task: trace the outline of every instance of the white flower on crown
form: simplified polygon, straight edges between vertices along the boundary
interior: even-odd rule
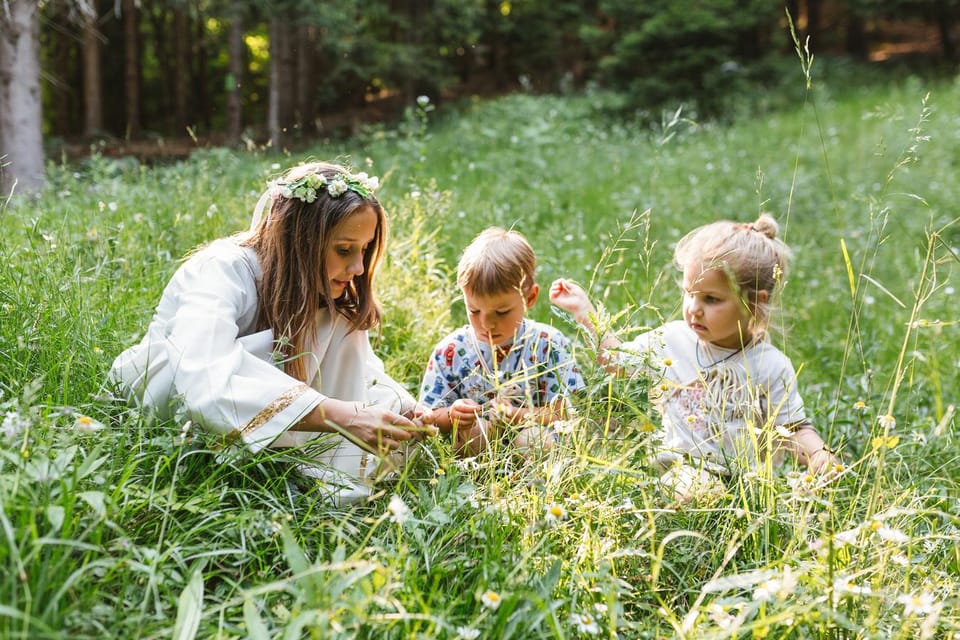
[[[348,187],[347,183],[341,178],[337,178],[330,183],[327,187],[327,190],[331,198],[337,198],[347,191]]]

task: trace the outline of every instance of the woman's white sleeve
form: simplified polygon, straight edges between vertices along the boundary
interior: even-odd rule
[[[238,320],[256,301],[256,284],[252,273],[241,263],[212,259],[200,261],[177,274],[181,279],[176,311],[166,325],[164,343],[173,376],[173,392],[179,396],[190,418],[212,432],[240,439],[253,451],[261,449],[299,421],[325,398],[320,393],[285,373],[269,359],[251,353],[240,338]]]

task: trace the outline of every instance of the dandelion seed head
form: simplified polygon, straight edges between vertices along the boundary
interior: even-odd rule
[[[402,525],[409,517],[411,513],[409,508],[399,495],[394,494],[388,503],[387,512],[391,521]]]

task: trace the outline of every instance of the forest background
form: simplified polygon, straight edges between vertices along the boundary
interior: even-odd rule
[[[802,42],[809,37],[819,53],[841,53],[854,59],[880,61],[919,53],[923,65],[951,64],[956,56],[955,29],[960,7],[958,0],[790,0],[784,4],[767,0],[556,0],[349,0],[334,2],[291,0],[3,0],[0,4],[0,153],[6,162],[2,184],[7,193],[15,181],[26,192],[43,185],[44,158],[75,157],[97,149],[114,154],[182,156],[198,146],[267,144],[288,149],[321,137],[356,131],[363,122],[393,119],[420,94],[434,100],[519,90],[570,91],[592,84],[621,92],[623,109],[655,113],[664,104],[681,101],[699,117],[729,116],[729,99],[753,87],[775,85],[780,74],[772,61],[792,50],[785,14],[793,16]]]
[[[279,126],[269,27],[279,5],[259,3],[241,32],[241,75],[230,76],[227,50],[197,46],[201,36],[226,44],[227,21],[186,11],[192,63],[155,55],[157,35],[172,37],[174,3],[140,3],[137,119],[129,120],[123,98],[122,2],[98,4],[100,47],[101,124],[85,136],[76,20],[88,4],[0,2],[0,11],[36,20],[34,85],[10,79],[29,65],[6,67],[0,89],[44,97],[35,126],[4,124],[5,178],[22,165],[22,149],[6,137],[33,131],[42,151],[41,181],[29,197],[25,176],[0,205],[0,638],[433,638],[460,639],[673,638],[960,639],[960,449],[956,413],[960,381],[956,278],[960,257],[960,107],[950,45],[952,3],[882,3],[903,13],[881,16],[876,3],[798,3],[795,42],[781,5],[716,2],[431,4],[418,15],[421,27],[469,5],[501,28],[476,41],[477,57],[465,78],[440,73],[439,55],[370,26],[398,21],[400,3],[336,3],[342,24],[344,55],[328,53],[291,76],[319,101],[302,126]],[[309,157],[342,159],[383,179],[378,194],[391,218],[391,245],[377,283],[386,315],[374,347],[394,377],[415,390],[432,345],[466,317],[452,271],[467,239],[487,225],[513,226],[534,241],[542,285],[561,275],[582,282],[602,309],[598,320],[625,338],[678,315],[679,298],[671,248],[685,230],[720,217],[747,219],[771,211],[795,254],[771,338],[794,361],[808,412],[843,464],[819,477],[792,463],[733,474],[718,492],[678,500],[649,463],[657,419],[648,402],[650,380],[614,378],[598,367],[590,340],[541,299],[529,313],[569,333],[589,387],[559,446],[542,456],[503,448],[463,461],[442,437],[417,445],[407,467],[368,502],[348,508],[331,507],[296,471],[298,452],[229,450],[183,417],[159,423],[114,398],[103,380],[115,354],[139,339],[171,274],[197,245],[242,230],[267,180]],[[175,125],[176,81],[208,73],[185,90],[186,104],[212,104]],[[226,105],[233,90],[243,94],[237,139],[229,142]],[[385,70],[405,64],[423,76],[422,84]],[[491,54],[491,34],[500,34],[501,56]],[[310,3],[290,25],[320,8]]]

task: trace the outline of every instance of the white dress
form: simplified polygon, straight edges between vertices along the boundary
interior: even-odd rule
[[[308,385],[288,375],[274,360],[274,338],[272,330],[255,331],[258,298],[256,284],[261,272],[255,252],[238,244],[238,237],[217,240],[191,257],[179,268],[165,289],[154,316],[141,342],[120,354],[113,363],[109,378],[127,398],[165,420],[183,411],[189,419],[210,432],[243,442],[254,453],[265,447],[295,447],[324,436],[331,444],[313,455],[319,464],[301,466],[303,472],[343,487],[338,499],[351,500],[369,492],[367,481],[373,470],[373,457],[341,436],[288,430],[326,398],[382,405],[395,411],[414,406],[415,400],[401,385],[386,375],[381,361],[372,351],[366,331],[350,331],[347,319],[321,310],[314,343],[305,357]]]
[[[804,405],[796,387],[796,374],[790,360],[767,340],[762,337],[754,340],[744,350],[728,349],[701,342],[693,331],[682,321],[673,321],[621,345],[617,358],[621,365],[641,370],[651,376],[651,397],[662,418],[662,426],[656,434],[659,441],[658,460],[665,465],[679,458],[685,458],[714,472],[725,473],[732,468],[756,469],[767,451],[774,449],[776,462],[779,458],[776,451],[781,441],[796,425],[807,422]]]

